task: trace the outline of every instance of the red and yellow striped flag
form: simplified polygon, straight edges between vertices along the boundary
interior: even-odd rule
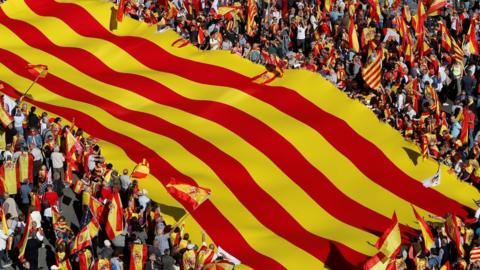
[[[366,84],[371,88],[375,90],[379,91],[381,87],[381,82],[382,74],[381,69],[383,57],[383,52],[379,49],[375,52],[377,53],[374,59],[362,69],[362,76]]]
[[[450,210],[462,218],[468,216],[468,209],[477,207],[470,199],[478,196],[478,190],[455,179],[455,175],[442,172],[442,185],[426,190],[420,182],[437,170],[437,163],[411,160],[412,153],[419,153],[421,149],[406,140],[395,130],[380,122],[374,114],[358,102],[354,102],[320,76],[303,70],[285,70],[283,76],[262,85],[250,79],[266,70],[226,51],[200,51],[192,45],[171,46],[180,37],[171,29],[159,34],[145,23],[125,19],[114,33],[109,31],[112,3],[94,0],[16,0],[2,4],[0,10],[0,72],[5,85],[0,91],[15,100],[31,82],[32,76],[24,67],[29,63],[48,63],[49,75],[35,84],[34,99],[25,96],[25,101],[54,116],[76,120],[89,135],[100,140],[101,154],[117,168],[132,168],[145,157],[150,165],[150,175],[139,183],[142,189],[147,189],[152,200],[177,208],[190,208],[189,203],[171,196],[165,188],[172,177],[192,186],[209,187],[213,195],[192,213],[188,228],[193,241],[203,228],[211,241],[225,249],[243,263],[235,269],[297,269],[300,260],[304,269],[346,269],[359,268],[379,251],[372,245],[390,224],[391,212],[397,211],[400,230],[409,230],[417,225],[411,209],[412,203],[420,215],[443,215]]]
[[[147,261],[148,257],[148,249],[147,245],[143,244],[132,244],[131,247],[131,252],[130,265],[129,269],[136,270],[140,270],[144,269],[145,262]]]
[[[255,22],[255,18],[257,15],[257,5],[256,0],[248,0],[248,7],[247,26],[247,35],[251,36],[251,37],[255,36],[255,35],[257,31],[257,23]]]

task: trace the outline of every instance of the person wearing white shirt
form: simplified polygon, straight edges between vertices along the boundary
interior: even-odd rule
[[[25,120],[25,116],[24,115],[21,111],[21,110],[17,108],[17,109],[14,116],[14,127],[17,131],[18,134],[22,136],[24,135],[23,122]]]
[[[0,230],[0,258],[3,262],[1,266],[3,267],[1,268],[6,268],[11,265],[11,261],[7,253],[7,241],[11,233],[9,229],[8,235],[4,233],[4,232],[1,228]]]
[[[297,48],[300,49],[304,50],[305,45],[305,41],[306,27],[305,27],[303,22],[299,22],[301,23],[297,26]]]
[[[129,175],[128,174],[128,170],[126,169],[123,170],[123,175],[120,176],[121,185],[122,191],[126,192],[129,186],[130,186],[131,180]]]
[[[142,207],[142,208],[144,212],[146,208],[148,203],[150,202],[150,198],[146,195],[148,195],[148,193],[146,189],[143,189],[141,194],[138,199],[139,203]]]
[[[55,146],[54,151],[51,155],[51,157],[50,157],[52,162],[53,172],[54,176],[57,172],[60,176],[60,178],[63,182],[64,176],[64,172],[63,168],[64,166],[65,158],[62,153],[59,152],[59,147],[57,146]]]

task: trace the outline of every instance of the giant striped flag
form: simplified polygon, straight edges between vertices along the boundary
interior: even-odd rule
[[[420,151],[388,125],[381,123],[371,111],[347,96],[317,74],[301,70],[286,70],[283,76],[263,85],[252,82],[252,78],[265,71],[264,67],[249,62],[225,51],[201,51],[190,45],[179,48],[170,46],[179,38],[172,30],[157,34],[150,26],[125,17],[113,34],[109,29],[112,4],[105,1],[89,0],[15,0],[1,5],[0,16],[0,74],[5,86],[1,92],[17,99],[33,79],[25,68],[28,63],[41,63],[48,66],[49,74],[33,87],[25,101],[50,114],[73,120],[91,136],[99,139],[103,155],[117,168],[132,168],[145,157],[150,165],[150,175],[139,183],[155,201],[178,208],[186,205],[170,196],[164,187],[172,177],[187,184],[212,189],[210,198],[193,211],[186,222],[193,241],[198,243],[203,228],[208,237],[242,262],[236,269],[298,269],[300,261],[303,269],[357,269],[378,252],[373,245],[389,226],[392,211],[397,213],[400,231],[408,235],[409,228],[418,228],[411,203],[421,216],[442,215],[449,210],[464,218],[468,215],[468,209],[477,207],[471,199],[479,196],[475,188],[459,181],[442,166],[442,184],[432,189],[425,189],[421,182],[437,171],[437,163],[431,160],[411,160],[411,153]]]

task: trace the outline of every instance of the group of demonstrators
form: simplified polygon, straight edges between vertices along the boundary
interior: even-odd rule
[[[266,66],[274,77],[280,77],[286,68],[304,69],[318,73],[352,97],[366,105],[382,120],[398,130],[408,140],[418,144],[421,154],[419,158],[432,158],[451,167],[450,173],[458,175],[459,179],[480,188],[480,135],[477,116],[480,106],[480,54],[478,42],[480,38],[480,1],[472,0],[383,1],[373,0],[331,0],[311,1],[297,0],[267,1],[147,0],[120,0],[119,13],[157,26],[158,31],[171,28],[187,41],[203,50],[225,50]],[[480,269],[480,230],[478,225],[479,211],[471,218],[463,220],[451,214],[436,218],[427,227],[430,234],[412,238],[401,250],[395,252],[397,269],[438,269],[449,266],[453,269]]]
[[[38,113],[35,107],[29,107],[19,99],[14,101],[4,94],[1,101],[0,118],[3,125],[0,147],[0,203],[0,268],[36,269],[45,264],[51,269],[71,270],[108,269],[118,270],[161,269],[207,270],[220,266],[224,269],[232,269],[240,262],[219,247],[207,243],[204,234],[200,245],[191,242],[189,234],[185,232],[183,217],[177,224],[167,224],[161,211],[160,205],[150,199],[147,190],[139,188],[139,182],[149,175],[148,163],[144,161],[138,164],[130,174],[126,168],[118,172],[111,163],[107,163],[95,138],[87,137],[81,128],[62,124],[62,118],[52,118],[46,113]],[[187,188],[191,194],[192,187],[172,180],[167,190],[175,197]],[[195,208],[209,197],[208,190],[197,187],[197,195],[189,201]],[[46,257],[38,258],[41,247],[45,249]],[[73,191],[74,196],[65,196],[69,188]]]
[[[265,74],[264,84],[281,75],[285,68],[299,68],[319,73],[353,98],[357,99],[373,110],[378,117],[400,131],[406,139],[417,143],[421,148],[423,158],[430,157],[451,167],[461,180],[480,187],[480,170],[478,162],[480,150],[477,120],[480,86],[478,80],[480,73],[478,40],[480,36],[480,2],[473,0],[424,0],[420,1],[336,0],[308,1],[301,0],[263,1],[251,0],[247,1],[165,0],[120,0],[118,13],[156,25],[160,31],[170,27],[188,42],[204,50],[226,50],[260,64],[264,64],[271,73]]]

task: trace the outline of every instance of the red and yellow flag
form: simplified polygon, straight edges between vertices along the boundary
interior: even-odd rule
[[[144,269],[144,266],[148,258],[148,249],[147,245],[143,244],[132,244],[131,246],[131,250],[130,265],[129,269],[136,270],[140,270]]]
[[[13,99],[18,99],[33,77],[24,67],[29,63],[45,63],[54,74],[38,81],[34,89],[34,99],[25,96],[23,100],[52,116],[78,120],[91,137],[98,138],[104,157],[118,168],[132,168],[146,156],[151,166],[150,175],[146,181],[140,181],[141,188],[147,189],[152,200],[163,201],[170,197],[165,188],[172,176],[190,185],[210,188],[213,196],[192,212],[189,229],[193,238],[202,227],[214,243],[229,251],[251,269],[296,269],[300,261],[304,269],[356,269],[379,251],[367,243],[374,243],[391,222],[384,214],[396,212],[401,230],[418,225],[411,215],[411,203],[421,215],[443,215],[450,210],[463,218],[477,205],[464,197],[475,198],[479,193],[474,187],[460,183],[454,176],[445,174],[440,188],[426,189],[418,182],[439,166],[433,162],[416,162],[410,158],[420,150],[402,137],[396,130],[383,123],[363,105],[350,99],[340,90],[317,74],[301,70],[285,70],[284,75],[267,84],[259,84],[249,80],[265,69],[227,51],[200,51],[192,45],[171,46],[179,37],[171,28],[159,34],[147,24],[127,19],[115,33],[109,32],[108,23],[114,4],[95,0],[19,0],[2,3],[0,11],[0,73],[5,86],[0,91]],[[190,208],[182,201],[170,200],[170,206]],[[335,50],[330,50],[328,61],[331,66],[336,61]]]
[[[455,243],[459,256],[464,256],[465,252],[463,248],[463,243],[461,242],[460,225],[461,220],[454,214],[450,214],[447,218],[445,224],[445,226],[446,232],[449,238]]]
[[[48,68],[46,65],[38,64],[28,64],[26,67],[27,71],[32,75],[36,77],[43,78],[44,78],[47,76],[48,72]]]
[[[27,180],[27,183],[32,184],[33,184],[33,157],[30,153],[26,152],[22,152],[18,158],[16,163],[17,167],[19,180],[22,181]]]
[[[98,222],[95,217],[93,217],[86,226],[88,229],[90,237],[92,238],[98,235],[100,228],[100,226]]]
[[[84,249],[86,250],[81,251],[79,255],[78,254],[78,259],[79,269],[82,270],[90,270],[92,262],[92,255],[90,250],[88,249]]]
[[[13,122],[13,118],[5,109],[4,105],[3,100],[0,103],[0,120],[3,126],[5,127],[9,124]],[[0,84],[2,85],[2,89],[4,87],[2,83],[0,81]]]
[[[172,178],[166,186],[168,192],[176,199],[186,204],[190,209],[195,209],[208,199],[211,193],[210,189],[205,188],[192,185],[191,184],[183,183],[173,178]]]
[[[0,208],[0,210],[2,221],[1,219],[3,233],[6,235],[9,235],[9,229],[7,224],[7,220],[5,215],[5,211],[4,213],[3,208]]]
[[[7,160],[0,168],[0,180],[3,184],[3,190],[11,195],[17,194],[17,192],[20,186],[20,182],[18,176],[16,164],[9,160]]]
[[[398,220],[395,212],[392,217],[391,224],[384,233],[378,240],[375,244],[375,246],[381,253],[390,258],[395,257],[400,250],[401,244],[401,235]]]
[[[141,163],[138,163],[132,172],[131,177],[135,179],[143,179],[147,177],[150,173],[149,163],[145,160],[147,159],[143,159]]]
[[[368,64],[362,69],[362,76],[366,84],[371,88],[375,90],[379,91],[381,87],[381,82],[382,74],[381,69],[383,57],[383,53],[381,50],[377,50],[377,53],[375,58]]]
[[[21,262],[24,258],[26,246],[29,238],[32,231],[32,221],[30,215],[31,214],[28,214],[26,220],[26,225],[24,229],[24,234],[23,232],[22,237],[17,246],[17,247],[19,250],[19,255],[18,257]]]
[[[257,29],[257,23],[255,22],[255,18],[257,15],[257,5],[256,0],[248,0],[248,8],[247,27],[247,35],[251,36],[252,37],[256,35]]]
[[[466,41],[468,44],[468,49],[472,55],[480,55],[480,53],[477,39],[476,38],[476,19],[474,18],[472,18],[470,24],[470,26],[468,32],[466,36]]]
[[[105,228],[108,238],[111,240],[122,233],[124,229],[123,220],[123,211],[119,193],[115,192],[112,197],[112,200],[109,206],[109,211],[107,219],[107,223]]]
[[[355,29],[355,24],[354,20],[352,16],[350,16],[348,33],[349,39],[349,43],[350,49],[354,50],[353,51],[358,53],[360,50],[359,42],[356,27]]]
[[[77,253],[77,252],[86,248],[92,245],[92,243],[90,233],[90,229],[88,226],[84,226],[78,233],[75,238],[74,237],[73,244],[71,250],[71,254]]]
[[[445,0],[433,0],[433,1],[430,5],[427,11],[428,16],[436,16],[440,15],[440,13],[441,9],[445,7],[447,3],[447,1]]]
[[[418,213],[415,209],[416,208],[412,206],[413,211],[416,218],[419,224],[422,234],[424,241],[425,247],[425,251],[431,252],[430,251],[430,250],[435,244],[434,240],[433,235],[428,224],[425,221]]]

